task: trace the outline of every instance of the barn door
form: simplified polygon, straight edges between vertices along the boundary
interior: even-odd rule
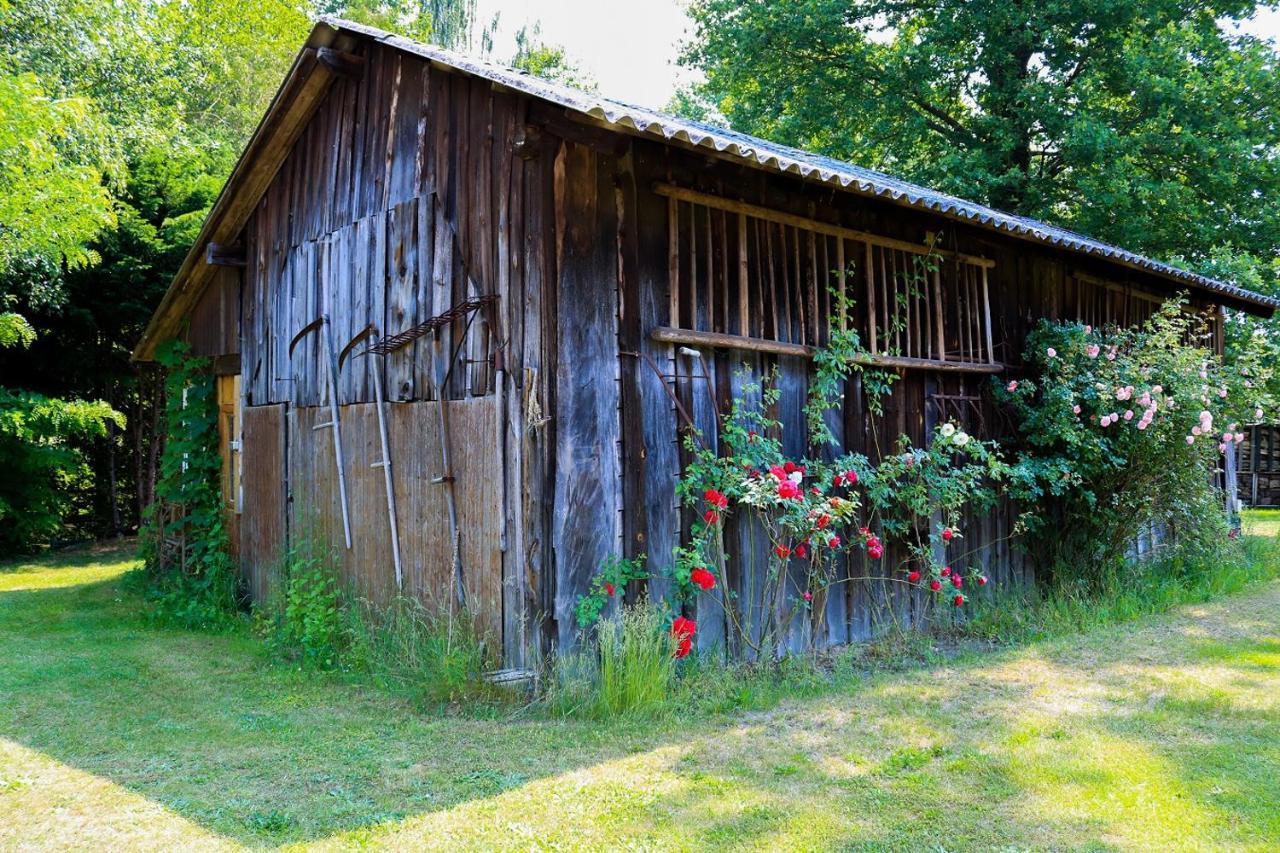
[[[279,563],[284,550],[286,537],[287,467],[286,405],[250,406],[242,411],[242,442],[241,513],[239,517],[240,565],[253,600],[264,601],[269,592],[271,574]]]
[[[232,550],[238,554],[239,535],[238,531],[242,502],[241,475],[242,470],[241,435],[241,378],[239,374],[217,376],[217,400],[219,415],[218,425],[219,447],[222,464],[221,483],[222,504]]]

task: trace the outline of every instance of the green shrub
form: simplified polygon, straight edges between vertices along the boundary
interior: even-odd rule
[[[1212,484],[1212,472],[1224,454],[1244,439],[1240,424],[1263,418],[1275,405],[1265,391],[1273,370],[1257,348],[1240,351],[1230,365],[1215,354],[1199,319],[1187,313],[1184,301],[1170,300],[1141,328],[1121,329],[1044,321],[1026,340],[1027,378],[996,381],[995,394],[1014,415],[1020,447],[1013,492],[1028,509],[1025,519],[1039,535],[1031,538],[1035,556],[1055,581],[1073,577],[1101,589],[1117,574],[1146,571],[1146,563],[1126,559],[1133,543],[1142,531],[1158,526],[1179,553],[1167,555],[1197,562],[1215,559],[1228,534],[1222,494]]]
[[[111,424],[122,430],[126,419],[106,403],[56,399],[25,391],[0,387],[0,496],[0,549],[7,553],[27,553],[62,536],[78,532],[71,523],[75,507],[86,503],[94,478],[79,445],[96,440],[115,440],[110,433]],[[36,333],[22,316],[0,311],[0,348],[30,346]]]
[[[321,561],[314,559],[301,559],[292,564],[286,587],[282,625],[282,641],[286,647],[296,650],[304,667],[328,669],[338,665],[342,643],[342,624],[338,586],[334,571]]]

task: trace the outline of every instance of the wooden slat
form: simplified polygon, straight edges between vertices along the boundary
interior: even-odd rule
[[[816,348],[805,345],[728,334],[661,327],[651,329],[651,336],[655,341],[679,344],[695,347],[712,347],[805,358],[812,358]],[[859,363],[880,367],[965,373],[997,373],[1005,370],[1005,365],[1001,363],[932,360],[913,357],[881,355],[869,355],[858,359]]]
[[[816,220],[710,194],[691,190],[665,183],[656,183],[653,188],[656,194],[736,213],[744,213],[754,217],[792,227],[869,243],[891,249],[898,249],[923,254],[934,254],[946,257],[957,257],[965,262],[979,266],[994,266],[994,261],[983,257],[941,250],[922,244],[908,242],[834,225]]]

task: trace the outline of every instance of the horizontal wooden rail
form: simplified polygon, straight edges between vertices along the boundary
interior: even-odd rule
[[[990,269],[996,265],[993,260],[872,234],[755,205],[664,183],[657,183],[652,187],[655,193],[662,196],[715,208],[835,237],[921,254],[932,253],[943,257],[958,258],[966,263]]]
[[[697,347],[708,347],[739,350],[812,359],[815,353],[815,348],[803,345],[728,334],[680,329],[668,327],[655,327],[650,334],[654,341]],[[886,355],[865,355],[857,360],[861,363],[871,367],[963,373],[994,374],[1004,371],[1005,365],[997,362],[989,363],[950,361]]]

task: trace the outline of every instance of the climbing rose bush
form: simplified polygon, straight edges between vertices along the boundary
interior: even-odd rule
[[[1214,353],[1202,320],[1187,312],[1185,302],[1172,301],[1139,329],[1127,330],[1045,322],[1026,340],[1026,378],[996,381],[994,396],[1011,410],[1021,448],[1015,489],[1028,508],[1027,523],[1049,535],[1035,537],[1047,566],[1085,574],[1117,568],[1140,532],[1158,526],[1185,548],[1213,548],[1226,537],[1223,497],[1210,476],[1244,438],[1243,425],[1263,419],[1274,407],[1264,391],[1272,374],[1259,349],[1244,351],[1228,366]]]
[[[996,483],[1005,477],[1005,469],[993,446],[974,439],[952,422],[939,425],[925,449],[911,447],[904,436],[894,452],[873,465],[861,454],[846,454],[829,459],[789,458],[783,451],[782,425],[765,414],[778,405],[777,389],[767,384],[754,407],[736,402],[721,427],[718,448],[714,450],[692,434],[685,444],[692,457],[678,489],[694,520],[688,545],[679,549],[670,573],[678,597],[686,600],[717,588],[725,562],[724,525],[736,515],[762,533],[768,544],[766,570],[746,599],[734,591],[709,598],[724,608],[733,644],[753,657],[772,653],[795,618],[807,612],[813,637],[822,635],[827,599],[833,587],[850,579],[844,567],[855,553],[867,571],[854,579],[883,578],[929,590],[939,602],[953,607],[967,603],[969,590],[987,583],[979,571],[951,567],[950,558],[963,561],[959,520],[964,511],[994,501]],[[743,396],[754,399],[758,388]]]

